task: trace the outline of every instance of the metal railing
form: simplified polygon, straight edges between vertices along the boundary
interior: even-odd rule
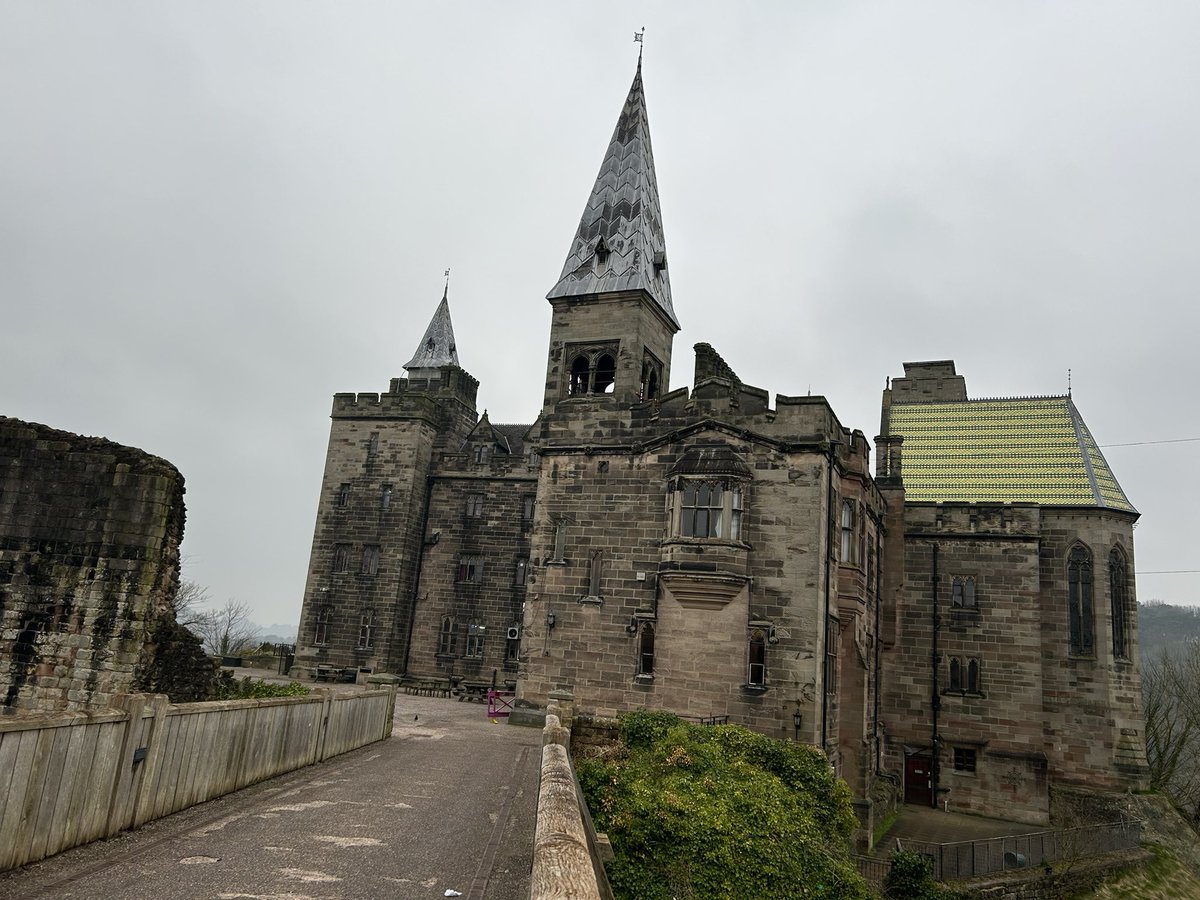
[[[924,854],[933,862],[933,876],[940,881],[951,881],[1099,855],[1139,847],[1141,840],[1142,821],[1127,821],[1010,836],[940,844],[909,840],[898,841],[904,849]],[[870,857],[855,857],[860,873],[874,883],[881,883],[890,865],[887,860]],[[878,863],[883,863],[882,873],[878,867]]]

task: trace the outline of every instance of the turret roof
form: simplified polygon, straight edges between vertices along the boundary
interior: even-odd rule
[[[412,359],[404,365],[404,369],[427,368],[435,368],[448,365],[459,366],[459,362],[448,303],[448,286],[417,348]]]
[[[640,289],[647,293],[676,328],[680,327],[672,305],[661,214],[639,58],[639,65],[558,281],[546,297],[552,299]]]

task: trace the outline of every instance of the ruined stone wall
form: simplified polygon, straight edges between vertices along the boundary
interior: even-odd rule
[[[0,418],[0,702],[6,710],[103,707],[117,694],[129,691],[153,660],[153,625],[164,614],[178,584],[178,550],[184,527],[183,477],[170,463],[136,449],[8,418]]]

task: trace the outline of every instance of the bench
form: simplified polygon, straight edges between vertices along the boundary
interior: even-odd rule
[[[488,694],[492,687],[490,682],[474,681],[463,681],[458,688],[458,698],[460,702],[465,700],[470,701],[486,702]]]
[[[449,678],[434,678],[413,676],[405,679],[403,686],[406,693],[411,695],[449,697],[451,689]]]
[[[316,668],[313,676],[314,680],[320,681],[354,683],[357,679],[358,671],[357,667],[337,667],[320,663]]]

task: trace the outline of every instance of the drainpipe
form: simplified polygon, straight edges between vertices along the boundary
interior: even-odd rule
[[[429,543],[426,538],[431,498],[434,482],[433,476],[426,476],[426,482],[425,503],[422,512],[420,532],[420,541],[415,569],[413,575],[413,584],[410,610],[405,637],[402,674],[407,674],[412,638],[415,626],[415,619],[423,561],[426,547]]]
[[[880,532],[882,525],[881,520],[876,528],[874,576],[875,580],[874,669],[874,700],[873,733],[876,761],[876,773],[881,770],[881,745],[879,733],[880,698],[880,660],[881,592],[882,558]]]
[[[937,798],[939,783],[939,747],[938,714],[940,707],[940,696],[938,690],[938,679],[940,663],[938,648],[938,639],[941,623],[939,605],[939,545],[932,543],[932,570],[931,575],[932,613],[931,685],[932,736],[931,755],[931,808],[937,808]]]
[[[828,655],[829,628],[828,624],[830,611],[830,576],[834,529],[833,525],[836,513],[833,508],[832,474],[835,461],[835,447],[841,445],[841,441],[830,441],[827,453],[827,489],[826,506],[828,513],[826,517],[826,549],[824,569],[824,617],[822,622],[823,646],[825,653],[822,659],[822,665]],[[822,689],[821,726],[821,749],[827,753],[828,721],[828,684],[823,682]]]

